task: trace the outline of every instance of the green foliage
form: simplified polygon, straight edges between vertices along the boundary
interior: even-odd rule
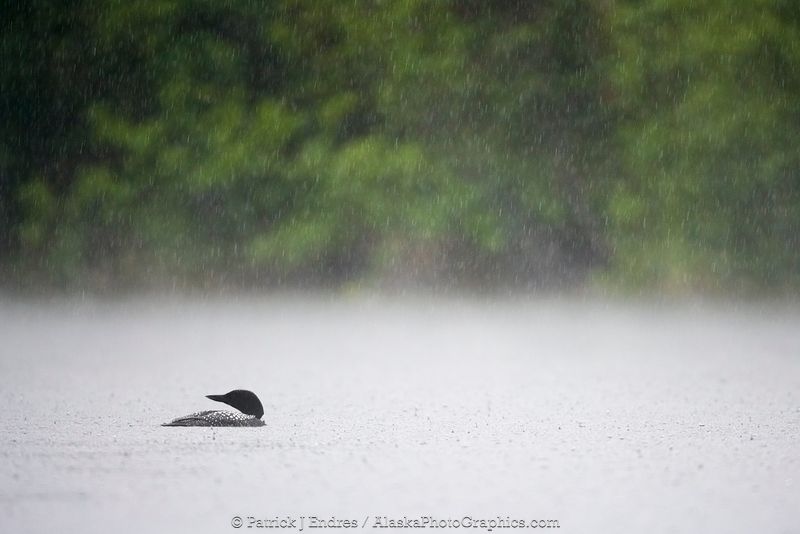
[[[643,283],[708,288],[754,285],[791,286],[797,284],[800,188],[797,151],[791,148],[800,131],[798,99],[800,58],[800,11],[790,3],[765,1],[740,4],[717,2],[699,4],[661,1],[626,5],[620,9],[618,21],[622,55],[614,67],[627,119],[620,129],[621,144],[628,175],[613,194],[610,204],[614,237],[620,248],[616,258],[619,274],[637,273]]]
[[[394,276],[456,278],[483,283],[545,284],[582,279],[593,272],[628,287],[722,290],[767,286],[799,287],[800,184],[795,140],[800,132],[800,10],[789,0],[762,0],[745,4],[675,0],[617,1],[400,0],[391,2],[318,0],[232,1],[190,0],[41,2],[19,3],[5,15],[0,36],[0,76],[3,120],[0,124],[0,262],[9,283],[80,287],[326,284]]]

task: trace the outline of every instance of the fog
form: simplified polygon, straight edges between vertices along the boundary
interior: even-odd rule
[[[247,521],[290,516],[353,519],[373,527],[376,517],[495,518],[557,520],[561,532],[791,532],[800,524],[797,443],[800,420],[800,310],[792,304],[660,303],[566,299],[319,297],[254,298],[4,301],[0,307],[0,399],[3,406],[0,475],[0,532],[228,532],[235,516]],[[265,407],[265,428],[165,428],[158,425],[182,414],[218,407],[203,395],[244,387],[258,393]]]

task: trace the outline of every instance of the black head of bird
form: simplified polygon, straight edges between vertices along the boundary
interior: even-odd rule
[[[253,392],[246,390],[234,390],[222,395],[207,395],[207,398],[216,401],[225,403],[245,414],[254,416],[259,419],[263,416],[264,412],[263,406],[258,398]]]

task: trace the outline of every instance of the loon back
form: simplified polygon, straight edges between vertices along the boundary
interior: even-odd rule
[[[229,411],[207,410],[177,418],[170,422],[162,424],[162,426],[181,426],[185,427],[190,426],[221,427],[258,427],[266,425],[261,419],[239,413]]]

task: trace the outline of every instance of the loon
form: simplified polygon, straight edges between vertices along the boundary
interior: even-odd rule
[[[161,424],[163,426],[199,426],[222,427],[258,427],[266,425],[261,419],[264,413],[263,407],[259,399],[253,392],[246,390],[234,390],[222,395],[206,395],[209,399],[227,404],[237,409],[240,413],[217,410],[207,410],[177,418],[168,423]]]

